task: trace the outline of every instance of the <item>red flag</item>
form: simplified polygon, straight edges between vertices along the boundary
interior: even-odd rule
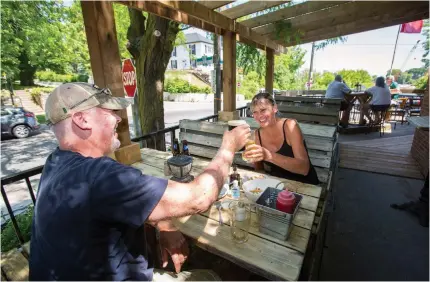
[[[402,24],[400,32],[403,33],[421,33],[421,32],[423,25],[423,20],[419,20],[414,22],[406,23]]]

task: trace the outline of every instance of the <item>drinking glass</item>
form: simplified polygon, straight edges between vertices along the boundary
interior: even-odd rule
[[[249,159],[244,156],[244,153],[248,150],[249,146],[254,145],[255,143],[255,131],[251,131],[251,134],[249,138],[246,143],[245,148],[245,149],[242,153],[242,158],[244,161],[249,163],[254,161],[251,159]]]
[[[249,229],[251,221],[251,213],[250,204],[240,201],[232,201],[229,205],[230,225],[231,233],[233,240],[238,243],[243,243],[247,241],[249,236]]]

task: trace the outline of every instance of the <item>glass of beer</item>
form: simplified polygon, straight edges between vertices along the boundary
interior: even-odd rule
[[[238,126],[247,124],[246,121],[242,120],[231,120],[229,121],[228,122],[228,126],[229,130],[231,130]],[[239,152],[241,152],[245,150],[245,147],[244,147],[240,149]]]
[[[228,121],[229,130],[231,130],[238,126],[247,124],[246,121],[242,120],[232,120]]]
[[[244,155],[245,152],[247,152],[250,146],[255,144],[255,131],[251,131],[251,134],[249,138],[246,143],[245,148],[245,149],[242,153],[242,159],[246,162],[253,162],[253,160],[251,159],[247,159]]]
[[[238,243],[245,243],[248,239],[251,220],[251,211],[250,204],[240,201],[233,201],[229,203],[230,224],[231,234],[234,241]]]

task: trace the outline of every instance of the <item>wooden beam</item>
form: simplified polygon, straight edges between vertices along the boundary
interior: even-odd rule
[[[229,18],[234,19],[235,19],[261,11],[267,9],[286,3],[291,1],[250,1],[244,3],[225,10],[220,12],[222,14]]]
[[[197,1],[201,4],[207,7],[208,8],[212,9],[216,9],[226,5],[235,1]]]
[[[309,1],[304,3],[303,3],[281,9],[277,11],[270,13],[270,15],[263,15],[242,21],[240,23],[247,27],[253,28],[267,24],[286,19],[310,13],[326,8],[346,3],[349,1]]]
[[[274,71],[274,54],[273,50],[269,49],[266,49],[266,64],[265,91],[271,94],[273,94],[273,89]]]
[[[124,97],[124,91],[122,77],[121,63],[114,18],[112,2],[96,1],[82,1],[81,3],[84,22],[86,34],[90,57],[91,66],[95,84],[102,88],[107,87],[112,91],[113,96],[120,97]],[[117,129],[118,137],[123,147],[131,144],[128,119],[126,110],[121,110],[119,114],[122,120],[119,124]]]
[[[372,30],[400,24],[427,18],[429,17],[428,2],[420,2],[409,2],[411,7],[406,10],[400,10],[396,9],[387,14],[383,14],[366,18],[362,18],[355,21],[337,25],[327,28],[318,29],[307,32],[301,37],[299,41],[293,41],[286,45],[291,46],[326,39]]]
[[[157,0],[159,4],[169,8],[175,9],[188,15],[199,19],[209,23],[215,26],[231,32],[237,33],[241,36],[272,49],[273,49],[277,52],[283,52],[283,47],[279,44],[273,42],[272,40],[253,31],[249,28],[244,26],[225,16],[208,8],[197,2],[193,1],[181,1]]]
[[[183,12],[161,5],[156,1],[115,1],[116,3],[124,5],[128,7],[147,12],[154,14],[158,16],[178,22],[190,25],[204,30],[210,32],[218,34],[223,36],[224,30],[214,25]],[[237,40],[243,43],[254,46],[260,49],[265,50],[266,46],[265,44],[266,40],[271,43],[274,43],[266,37],[262,36],[255,32],[251,32],[251,34],[247,33],[247,36],[241,36],[241,34],[237,34]],[[284,52],[284,48],[278,44],[271,44],[279,48],[275,49],[276,53]],[[260,42],[256,42],[256,40],[250,39],[251,35],[261,39]]]
[[[356,2],[351,2],[322,10],[312,13],[311,16],[305,15],[300,16],[286,20],[284,21],[291,24],[292,31],[307,32],[310,30],[320,29],[322,27],[328,27],[343,23],[345,23],[369,17],[376,16],[382,12],[380,11],[388,12],[395,9],[399,9],[400,10],[409,7],[409,2],[387,1],[360,1]],[[253,29],[261,34],[267,34],[275,31],[275,24],[271,24]]]
[[[234,33],[227,31],[223,37],[223,111],[227,112],[231,112],[236,111],[236,38]]]

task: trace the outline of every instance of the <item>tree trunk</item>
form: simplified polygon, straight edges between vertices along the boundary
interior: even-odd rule
[[[136,61],[136,68],[138,92],[139,115],[143,135],[144,134],[163,129],[164,127],[164,113],[163,100],[164,76],[174,45],[177,33],[179,32],[179,24],[175,22],[149,14],[147,20],[140,11],[130,9],[129,11],[131,24],[127,36],[129,40],[128,49]],[[156,149],[161,150],[165,150],[165,142],[164,133],[157,138]],[[147,143],[149,147],[154,147],[153,140],[149,140]],[[144,25],[146,19],[146,27]]]
[[[33,86],[34,84],[34,76],[36,71],[36,67],[31,65],[29,62],[28,56],[24,50],[19,57],[20,62],[19,67],[19,71],[20,71],[19,75],[20,79],[20,85],[25,86]]]

